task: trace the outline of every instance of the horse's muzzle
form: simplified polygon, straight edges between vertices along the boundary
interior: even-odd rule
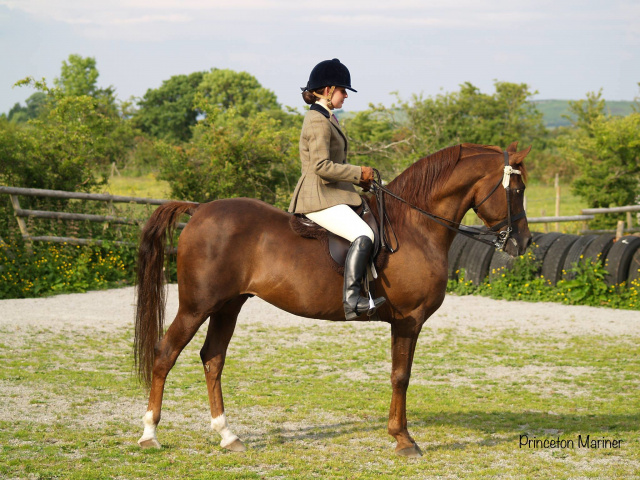
[[[506,242],[504,247],[504,251],[512,257],[516,257],[524,254],[527,249],[531,243],[532,239],[531,234],[525,235],[520,235],[516,234],[509,237]]]

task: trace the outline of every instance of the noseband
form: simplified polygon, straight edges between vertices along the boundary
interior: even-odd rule
[[[488,200],[496,191],[502,185],[506,192],[507,208],[507,217],[487,230],[462,225],[458,222],[438,216],[421,209],[398,196],[381,185],[381,177],[379,171],[374,169],[377,179],[373,183],[372,189],[376,197],[378,206],[380,238],[383,247],[392,253],[396,251],[399,245],[397,237],[385,212],[384,197],[383,193],[388,195],[401,202],[445,227],[480,242],[494,247],[502,251],[513,230],[512,223],[526,216],[525,210],[514,216],[511,215],[510,186],[511,175],[522,175],[522,171],[514,169],[509,164],[508,152],[504,150],[504,164],[503,177],[480,203],[472,207],[475,213],[478,214],[478,208]],[[391,248],[385,229],[385,222],[391,228],[396,244],[395,248]],[[496,237],[492,242],[479,237],[482,235],[492,235]],[[506,225],[506,229],[500,231]]]

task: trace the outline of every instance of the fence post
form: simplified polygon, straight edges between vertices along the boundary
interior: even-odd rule
[[[616,240],[620,239],[623,235],[624,234],[624,230],[625,222],[621,220],[617,222],[616,236]]]
[[[633,227],[632,217],[631,212],[626,212],[627,228],[629,230],[631,230]]]
[[[31,237],[27,229],[26,223],[23,218],[18,216],[17,213],[21,208],[19,202],[18,195],[10,195],[11,202],[14,210],[14,216],[16,217],[19,228],[22,236],[26,243],[26,250],[29,254],[33,253]]]
[[[555,216],[558,217],[560,216],[560,192],[559,175],[557,172],[555,175],[555,180],[554,182],[556,198],[555,207]],[[555,222],[555,230],[556,232],[560,230],[559,222]]]

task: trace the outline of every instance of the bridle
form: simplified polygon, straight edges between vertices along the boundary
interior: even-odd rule
[[[382,186],[380,171],[373,169],[378,179],[373,181],[372,189],[376,197],[378,206],[380,236],[382,247],[393,253],[398,249],[399,245],[397,237],[385,212],[385,202],[383,193],[407,205],[411,208],[426,216],[442,226],[480,242],[494,247],[498,250],[503,250],[507,241],[510,237],[513,230],[512,224],[526,215],[524,210],[513,217],[511,213],[510,184],[511,175],[522,175],[521,171],[515,169],[509,165],[508,151],[504,151],[504,163],[503,176],[482,201],[472,207],[477,215],[479,207],[487,201],[502,184],[506,192],[507,208],[507,215],[505,219],[486,229],[481,229],[463,225],[458,222],[435,215],[420,208],[408,202]],[[396,246],[392,249],[385,228],[385,221],[389,226],[393,234]],[[492,241],[479,237],[492,234],[496,238]],[[507,229],[501,230],[505,225]]]

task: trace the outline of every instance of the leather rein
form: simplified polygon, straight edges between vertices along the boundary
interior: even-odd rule
[[[503,249],[513,230],[512,223],[526,216],[525,210],[514,216],[511,215],[510,182],[511,175],[522,175],[521,171],[512,168],[509,164],[508,152],[504,150],[504,163],[503,176],[500,180],[484,199],[472,208],[477,215],[478,208],[488,200],[502,184],[506,192],[507,208],[507,217],[488,229],[483,229],[462,225],[461,223],[432,214],[408,202],[381,185],[381,176],[379,170],[373,169],[378,179],[373,181],[372,189],[377,201],[379,216],[379,234],[382,247],[393,253],[399,248],[399,242],[388,217],[385,211],[385,203],[384,194],[388,195],[431,219],[437,223],[451,230],[466,236],[474,240],[495,247],[498,251]],[[396,246],[392,249],[385,228],[385,221],[390,228],[394,238]],[[492,235],[496,237],[492,242],[479,237],[482,235]],[[505,225],[507,228],[499,232]]]

